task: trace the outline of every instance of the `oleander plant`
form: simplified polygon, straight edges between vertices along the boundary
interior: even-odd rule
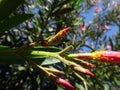
[[[119,42],[120,38],[120,22],[119,20],[120,2],[116,0],[104,0],[106,1],[98,0],[15,0],[0,0],[0,82],[0,86],[1,90],[9,90],[13,89],[26,90],[115,90],[120,88],[120,69],[119,71],[120,63],[120,50],[119,52],[120,44]],[[94,9],[94,17],[89,15],[93,19],[89,24],[86,16],[89,12],[93,12]],[[115,36],[112,32],[116,32]],[[118,31],[113,30],[115,29],[118,30]]]

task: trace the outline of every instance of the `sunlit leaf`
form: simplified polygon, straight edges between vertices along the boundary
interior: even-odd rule
[[[46,65],[55,64],[60,62],[61,61],[55,58],[47,58],[40,64],[42,65]]]

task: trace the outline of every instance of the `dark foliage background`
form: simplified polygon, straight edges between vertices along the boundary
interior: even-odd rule
[[[0,44],[3,45],[8,46],[11,48],[19,48],[24,45],[28,45],[31,43],[36,42],[37,46],[41,47],[43,42],[49,38],[54,35],[62,29],[66,27],[73,27],[69,34],[64,37],[59,45],[55,45],[52,52],[62,49],[70,45],[74,46],[72,53],[85,52],[90,52],[100,50],[112,50],[119,51],[120,45],[120,30],[119,13],[120,9],[119,7],[120,3],[115,1],[113,5],[113,0],[109,0],[101,1],[101,5],[99,6],[99,0],[61,0],[15,0],[17,1],[11,0],[0,0],[0,37],[1,35]],[[12,61],[8,64],[0,64],[0,86],[1,90],[19,89],[20,90],[24,89],[25,90],[67,90],[59,85],[48,77],[46,77],[36,69],[31,67],[28,63],[23,64],[19,62],[16,64]],[[86,80],[81,80],[73,74],[68,72],[70,72],[67,66],[60,62],[56,64],[57,59],[53,59],[52,63],[50,62],[45,62],[50,59],[43,59],[44,65],[42,66],[52,67],[56,68],[67,73],[64,75],[60,75],[60,77],[69,79],[67,80],[76,87],[76,90],[86,90],[83,83],[87,83],[88,90],[112,90],[116,89],[120,87],[120,71],[119,69],[120,65],[111,64],[98,62],[94,61],[89,61],[97,66],[95,69],[90,69],[95,73],[95,77],[91,77],[80,74]],[[96,12],[94,18],[92,22],[86,25],[84,13],[86,15],[88,11],[97,7],[99,7]],[[118,31],[114,37],[109,37],[107,33],[109,32],[113,32],[111,28],[109,28],[113,26],[118,28]],[[45,51],[50,51],[52,48],[39,48],[40,50]],[[107,28],[104,28],[106,24]],[[82,29],[84,26],[85,30]],[[111,5],[113,7],[110,9]],[[2,58],[0,56],[0,61]],[[41,66],[43,64],[40,62]]]

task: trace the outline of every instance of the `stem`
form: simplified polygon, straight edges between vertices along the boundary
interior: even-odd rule
[[[30,64],[35,68],[36,68],[45,75],[56,81],[58,78],[59,80],[59,77],[48,71],[42,67],[43,66],[38,65],[32,61],[28,59],[22,55],[20,55],[21,57],[22,58]]]
[[[43,68],[43,67],[38,65],[32,61],[28,59],[24,56],[20,54],[19,55],[22,59],[26,61],[30,64],[35,68],[36,68],[42,72],[44,74],[49,76],[50,73]]]
[[[38,55],[50,57],[54,57],[59,54],[55,52],[54,53],[50,52],[40,51],[31,51],[30,55],[36,55],[37,56]],[[29,50],[28,53],[30,52]]]
[[[70,65],[71,62],[66,60],[66,59],[62,57],[59,55],[58,55],[55,57],[67,65]]]
[[[87,84],[84,78],[77,73],[75,71],[74,73],[78,78],[82,80],[83,84],[84,84],[85,90],[88,90],[87,85]]]
[[[36,68],[45,75],[50,77],[52,79],[56,81],[59,77],[58,77],[52,73],[43,68],[42,66],[38,65],[32,61],[28,59],[24,56],[20,54],[18,55],[30,64],[35,68]]]
[[[88,57],[91,58],[92,57],[92,53],[82,53],[78,54],[70,54],[65,56],[68,58],[78,58],[83,59]]]
[[[86,67],[95,68],[96,66],[95,65],[85,61],[85,60],[74,58],[73,59],[69,59],[69,60],[74,62],[78,64]]]
[[[60,54],[58,55],[61,55],[67,52],[72,49],[73,49],[73,46],[71,45],[67,47],[58,53]]]
[[[59,55],[57,55],[56,58],[63,62],[65,64],[72,68],[74,67],[78,67],[79,65],[75,63],[68,60],[67,60]]]
[[[48,71],[49,72],[56,74],[64,74],[64,72],[62,71],[56,70],[58,69],[44,67],[44,69]]]

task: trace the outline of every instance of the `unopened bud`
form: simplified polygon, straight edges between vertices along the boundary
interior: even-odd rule
[[[71,90],[75,90],[74,86],[73,86],[67,81],[61,78],[60,78],[56,80],[56,82],[68,89]]]
[[[89,70],[84,68],[80,66],[77,67],[77,66],[73,68],[77,73],[83,73],[90,76],[94,76],[94,74],[90,71]]]

